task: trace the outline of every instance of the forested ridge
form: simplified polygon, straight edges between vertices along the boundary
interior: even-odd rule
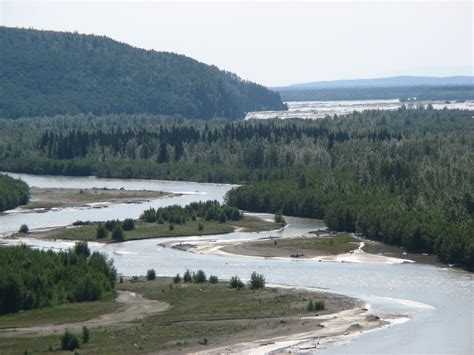
[[[20,180],[14,179],[4,174],[0,174],[0,212],[7,210],[12,209],[20,205],[26,204],[29,199],[29,188],[27,184]]]
[[[0,27],[0,72],[1,84],[0,116],[9,118],[86,113],[100,114],[137,113],[153,113],[205,119],[217,117],[230,118],[243,118],[246,112],[260,110],[286,110],[278,94],[260,85],[240,79],[237,75],[220,70],[216,67],[204,64],[185,56],[172,53],[140,49],[105,37],[81,34]]]
[[[57,252],[31,249],[24,245],[20,246],[0,247],[0,315],[30,309],[39,308],[71,302],[93,301],[98,300],[111,293],[115,285],[116,271],[111,261],[107,259],[104,255],[97,252],[91,253],[86,242],[78,242],[73,249]]]
[[[147,115],[98,117],[89,115],[56,117],[40,119],[0,120],[0,169],[43,174],[90,175],[130,178],[150,178],[248,184],[229,193],[229,203],[246,210],[275,212],[280,210],[289,215],[323,218],[331,229],[360,232],[370,238],[406,247],[411,250],[436,253],[441,260],[474,268],[474,250],[473,139],[472,112],[459,110],[435,110],[421,106],[413,109],[403,107],[396,111],[367,111],[342,117],[329,117],[319,120],[280,120],[235,122],[217,121],[189,121]]]

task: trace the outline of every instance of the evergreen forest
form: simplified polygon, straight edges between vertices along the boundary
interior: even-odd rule
[[[279,94],[257,84],[240,79],[237,75],[197,61],[191,58],[173,53],[141,49],[100,36],[71,33],[0,27],[0,76],[1,80],[0,103],[0,117],[12,118],[68,114],[91,113],[97,115],[147,113],[171,115],[203,119],[218,117],[230,119],[243,118],[247,112],[262,110],[285,110],[286,106],[281,100]]]
[[[24,245],[20,246],[0,247],[0,315],[25,310],[74,302],[95,301],[112,294],[115,285],[116,271],[111,261],[107,259],[104,255],[97,252],[91,253],[86,242],[78,242],[73,249],[66,251],[38,250],[30,248]]]
[[[40,174],[89,175],[124,178],[147,178],[209,182],[234,183],[242,185],[229,193],[226,202],[241,209],[262,212],[279,212],[289,215],[324,219],[329,227],[335,230],[361,233],[369,238],[404,247],[411,251],[434,253],[443,261],[472,269],[474,265],[474,248],[473,137],[472,112],[460,110],[434,110],[430,105],[413,108],[402,107],[395,111],[367,111],[342,117],[328,117],[318,120],[256,120],[233,122],[222,120],[202,121],[144,114],[138,115],[91,115],[59,116],[36,119],[0,120],[0,170]]]
[[[14,179],[9,176],[0,173],[0,212],[7,210],[12,209],[20,205],[28,204],[29,196],[29,188],[27,184],[20,180]]]

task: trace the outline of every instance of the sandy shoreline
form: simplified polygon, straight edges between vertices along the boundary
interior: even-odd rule
[[[401,323],[406,321],[410,318],[401,315],[397,316],[393,315],[380,317],[372,313],[368,304],[359,304],[353,308],[330,314],[310,316],[303,316],[298,319],[300,326],[291,327],[273,335],[252,340],[245,340],[238,342],[232,342],[226,345],[221,346],[203,351],[196,351],[195,354],[217,354],[228,353],[251,354],[290,353],[311,352],[324,349],[341,342],[349,340],[364,333],[383,329],[392,325]]]
[[[178,249],[206,255],[233,256],[252,258],[270,259],[291,260],[309,260],[321,262],[336,262],[359,263],[382,264],[394,264],[413,263],[414,261],[406,259],[368,253],[363,250],[365,243],[360,241],[358,248],[351,252],[342,254],[302,257],[298,258],[283,256],[253,255],[244,251],[240,246],[255,240],[232,240],[222,241],[208,240],[206,241],[190,241],[181,245],[177,243],[171,243],[162,246],[172,247]]]
[[[31,187],[30,190],[31,197],[30,202],[26,205],[20,206],[15,209],[7,211],[6,213],[48,212],[49,211],[72,207],[97,208],[103,208],[113,204],[134,204],[146,202],[156,199],[175,196],[179,194],[170,193],[166,193],[159,191],[112,189],[95,189],[51,188],[43,188]]]

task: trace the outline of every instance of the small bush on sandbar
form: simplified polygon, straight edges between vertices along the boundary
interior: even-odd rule
[[[265,287],[265,279],[263,275],[255,272],[253,272],[251,276],[250,283],[251,290],[252,289],[259,289]]]
[[[230,281],[230,287],[234,289],[240,289],[244,287],[244,283],[242,282],[238,276],[233,276]]]

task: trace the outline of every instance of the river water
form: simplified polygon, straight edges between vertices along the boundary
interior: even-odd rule
[[[157,270],[157,275],[170,276],[184,272],[186,268],[193,270],[202,269],[208,274],[214,274],[225,279],[237,274],[244,280],[255,270],[265,275],[268,283],[321,288],[366,300],[377,314],[399,314],[408,316],[410,320],[379,331],[367,333],[323,351],[328,354],[387,353],[419,354],[424,353],[451,354],[472,354],[474,349],[473,341],[474,306],[472,274],[459,270],[428,265],[412,264],[383,265],[293,260],[265,259],[231,256],[203,255],[162,247],[158,244],[170,240],[255,239],[271,235],[284,236],[301,234],[318,228],[318,222],[307,219],[286,217],[289,226],[278,232],[242,233],[237,232],[219,236],[155,239],[110,244],[90,243],[91,249],[101,251],[112,257],[119,272],[125,275],[141,275],[151,268]],[[150,201],[142,204],[118,204],[99,209],[91,208],[67,208],[49,212],[7,213],[0,215],[0,233],[16,231],[23,222],[34,228],[67,225],[77,220],[101,220],[131,217],[136,218],[145,208],[179,204],[184,205],[192,201],[214,199],[222,201],[230,185],[144,180],[99,179],[90,177],[58,177],[9,174],[24,179],[30,186],[82,188],[93,187],[122,188],[136,190],[142,189],[185,193],[181,196]],[[25,238],[24,242],[35,247],[64,249],[72,246],[73,242],[59,241],[44,241]],[[5,243],[16,243],[10,240]]]
[[[474,101],[456,102],[446,103],[442,101],[403,103],[397,99],[393,100],[351,100],[329,101],[295,101],[287,102],[288,107],[288,111],[265,111],[249,112],[246,116],[245,120],[252,119],[266,119],[277,118],[282,119],[291,118],[314,119],[319,119],[328,116],[352,114],[354,111],[361,112],[367,110],[385,110],[392,111],[400,108],[404,104],[408,107],[415,107],[419,104],[426,105],[431,104],[434,109],[441,110],[445,108],[452,109],[458,109],[474,111]]]

